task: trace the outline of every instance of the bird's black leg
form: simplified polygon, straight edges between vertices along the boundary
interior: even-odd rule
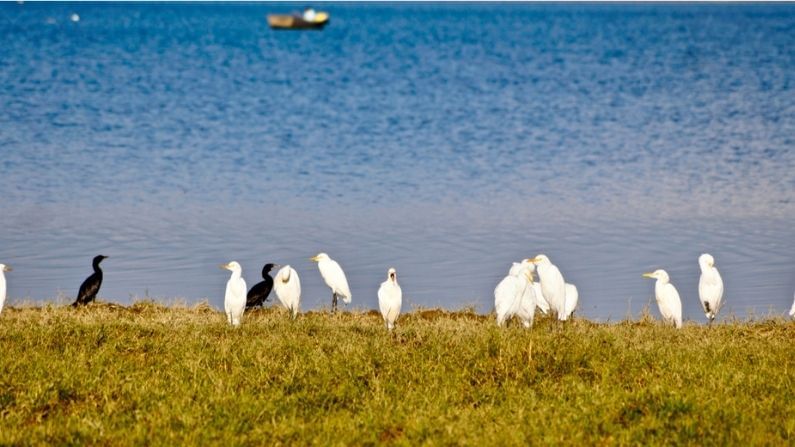
[[[337,307],[337,297],[336,293],[333,292],[332,299],[332,313],[336,313]]]

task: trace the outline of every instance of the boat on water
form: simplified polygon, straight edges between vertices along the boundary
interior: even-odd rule
[[[318,12],[309,17],[305,14],[268,14],[267,19],[269,26],[273,29],[322,29],[329,21],[329,14],[325,12]]]

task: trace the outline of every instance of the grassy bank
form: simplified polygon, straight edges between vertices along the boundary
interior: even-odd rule
[[[649,444],[793,444],[795,435],[795,323],[782,321],[742,322],[706,327],[693,325],[677,331],[650,321],[602,325],[579,320],[560,328],[549,320],[539,320],[530,332],[515,326],[499,330],[492,319],[467,312],[416,311],[402,317],[394,334],[387,334],[378,315],[309,313],[292,322],[280,308],[247,313],[241,329],[228,328],[222,315],[205,306],[167,308],[145,302],[126,308],[101,304],[78,310],[62,307],[5,309],[0,319],[0,444],[141,444],[164,445],[223,443],[238,444],[367,444],[378,443],[491,444],[564,443]]]

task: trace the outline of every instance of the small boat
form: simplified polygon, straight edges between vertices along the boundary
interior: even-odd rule
[[[292,15],[276,14],[271,14],[267,15],[267,19],[269,26],[273,29],[322,29],[329,21],[329,14],[325,12],[317,12],[312,20],[307,20],[299,14]]]

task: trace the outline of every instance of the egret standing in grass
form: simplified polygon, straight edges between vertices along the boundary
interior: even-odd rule
[[[3,273],[12,271],[11,267],[4,264],[0,264],[0,314],[2,312],[7,295],[7,288],[5,274]]]
[[[509,275],[518,276],[521,270],[527,268],[529,271],[529,276],[530,286],[532,289],[535,305],[546,315],[549,311],[549,305],[544,298],[541,289],[541,285],[533,279],[533,275],[536,271],[535,264],[531,263],[531,259],[525,259],[519,263],[514,262],[509,272]]]
[[[497,326],[503,326],[505,322],[514,316],[518,316],[524,327],[528,328],[532,326],[536,305],[536,300],[533,287],[532,272],[535,266],[527,259],[520,263],[514,263],[507,276],[500,281],[494,290],[495,302],[495,311],[497,315]]]
[[[322,252],[309,259],[318,263],[318,267],[322,277],[327,285],[332,291],[332,312],[336,312],[338,299],[340,296],[345,304],[351,303],[351,295],[348,283],[345,275],[340,265],[326,254]]]
[[[566,320],[572,316],[578,304],[578,290],[575,285],[566,282],[565,287],[565,307],[564,314],[565,316],[564,320]]]
[[[93,258],[92,265],[94,272],[80,286],[77,299],[72,305],[74,307],[87,304],[94,301],[100,289],[103,279],[103,272],[99,265],[107,256],[99,255]]]
[[[281,304],[290,312],[292,320],[296,318],[300,309],[301,287],[299,276],[295,270],[290,265],[286,265],[278,271],[274,280],[274,291]]]
[[[269,263],[264,265],[262,272],[263,281],[260,282],[254,285],[249,291],[246,298],[246,309],[258,306],[262,306],[268,299],[269,295],[272,290],[274,282],[269,272],[275,267],[279,267],[277,264]]]
[[[245,281],[242,277],[242,269],[239,263],[232,261],[228,263],[220,265],[219,267],[231,271],[231,276],[226,285],[224,303],[224,307],[228,322],[235,327],[241,324],[242,317],[246,307],[246,291],[247,289]]]
[[[670,323],[674,324],[676,328],[682,328],[682,308],[680,296],[676,289],[670,282],[669,276],[665,270],[659,269],[653,272],[643,274],[644,277],[656,279],[655,288],[655,298],[664,321]]]
[[[565,281],[559,269],[551,262],[545,254],[540,254],[529,261],[536,264],[543,297],[548,304],[551,311],[556,315],[559,320],[566,320],[565,307]]]
[[[706,316],[709,320],[709,323],[712,324],[720,307],[724,290],[723,282],[720,274],[715,265],[714,257],[707,253],[700,255],[698,260],[701,272],[698,289],[701,303]]]
[[[400,314],[402,303],[402,291],[397,279],[395,268],[389,268],[387,274],[387,280],[381,283],[377,294],[379,303],[379,307],[388,331],[393,330],[395,322]]]

